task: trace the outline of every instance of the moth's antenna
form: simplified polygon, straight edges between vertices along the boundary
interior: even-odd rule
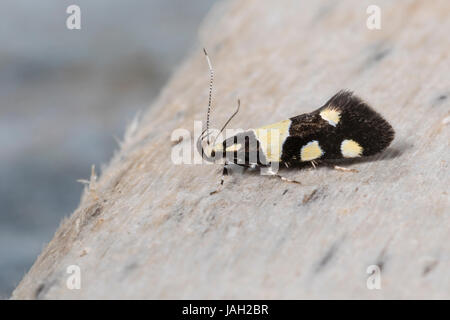
[[[203,48],[206,59],[209,67],[210,73],[209,95],[208,104],[207,114],[206,125],[206,132],[209,132],[210,112],[211,110],[212,98],[212,93],[213,83],[214,73],[210,59],[207,52],[205,48]],[[207,143],[209,146],[209,134],[207,137]]]
[[[240,106],[240,99],[238,99],[237,103],[237,107],[236,111],[232,114],[226,122],[221,129],[219,133],[216,137],[213,143],[214,146],[215,144],[217,139],[226,127],[230,122],[237,114],[239,112]]]

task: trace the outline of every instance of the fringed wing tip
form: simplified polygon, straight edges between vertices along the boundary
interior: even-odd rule
[[[359,135],[363,139],[362,143],[365,145],[364,152],[364,156],[369,156],[379,152],[388,147],[395,137],[395,132],[392,126],[377,112],[364,101],[349,90],[341,90],[328,100],[323,107],[318,110],[322,110],[327,108],[336,109],[341,112],[342,126],[340,130],[347,132],[351,135]]]

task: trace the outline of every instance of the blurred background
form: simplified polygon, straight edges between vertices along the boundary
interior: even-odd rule
[[[0,298],[7,298],[30,267],[46,243],[50,241],[62,218],[71,214],[78,204],[84,186],[75,180],[89,178],[92,163],[98,168],[109,160],[118,146],[115,137],[121,138],[127,125],[139,111],[147,108],[188,51],[194,47],[200,23],[215,1],[211,0],[121,0],[39,0],[1,0],[0,5],[0,254]],[[67,7],[74,4],[81,8],[81,30],[66,29]]]

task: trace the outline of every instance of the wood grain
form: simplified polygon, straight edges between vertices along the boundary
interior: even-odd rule
[[[63,222],[55,235],[13,293],[13,299],[90,298],[278,298],[450,298],[450,207],[449,203],[450,43],[450,3],[446,1],[376,1],[382,11],[382,30],[366,29],[366,9],[371,1],[302,1],[282,2],[253,0],[222,2],[212,10],[200,31],[200,40],[145,115],[130,126],[119,151],[104,169],[98,180],[93,176],[77,210]],[[218,128],[234,110],[238,96],[242,103],[241,111],[231,125],[236,128],[256,127],[314,110],[340,89],[350,89],[366,100],[392,124],[396,131],[396,138],[385,153],[369,159],[340,164],[360,172],[342,172],[325,167],[281,170],[282,175],[302,182],[302,186],[291,184],[253,172],[236,172],[226,180],[223,190],[210,196],[220,179],[221,165],[175,165],[171,160],[172,146],[193,143],[188,139],[170,143],[171,131],[183,127],[193,134],[194,120],[204,120],[209,78],[201,46],[208,47],[215,70],[213,125]],[[80,290],[69,290],[66,285],[68,265],[80,265],[82,286]],[[366,285],[370,264],[381,267],[381,290],[369,290]]]

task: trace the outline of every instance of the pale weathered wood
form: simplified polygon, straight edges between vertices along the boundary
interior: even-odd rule
[[[97,183],[93,178],[78,208],[62,225],[12,295],[14,299],[33,298],[450,298],[450,216],[448,192],[449,182],[450,18],[450,1],[376,1],[382,11],[382,29],[371,31],[366,28],[366,8],[372,1],[254,1],[228,1],[215,7],[202,28],[200,44],[176,73],[146,115],[129,129],[121,149],[105,169]],[[313,110],[342,87],[353,90],[387,118],[396,130],[396,138],[389,149],[378,157],[345,165],[359,173],[335,171],[329,168],[283,170],[283,174],[302,182],[298,186],[250,172],[236,173],[226,181],[223,191],[210,196],[219,181],[221,168],[217,165],[174,165],[171,161],[171,132],[178,127],[193,130],[193,120],[204,120],[207,99],[208,73],[201,46],[206,46],[215,65],[214,110],[211,123],[217,127],[233,112],[239,96],[242,101],[241,113],[233,120],[233,127],[255,127]],[[82,287],[79,291],[66,289],[67,266],[74,264],[81,267]],[[368,290],[366,268],[374,263],[381,267],[381,290]]]

